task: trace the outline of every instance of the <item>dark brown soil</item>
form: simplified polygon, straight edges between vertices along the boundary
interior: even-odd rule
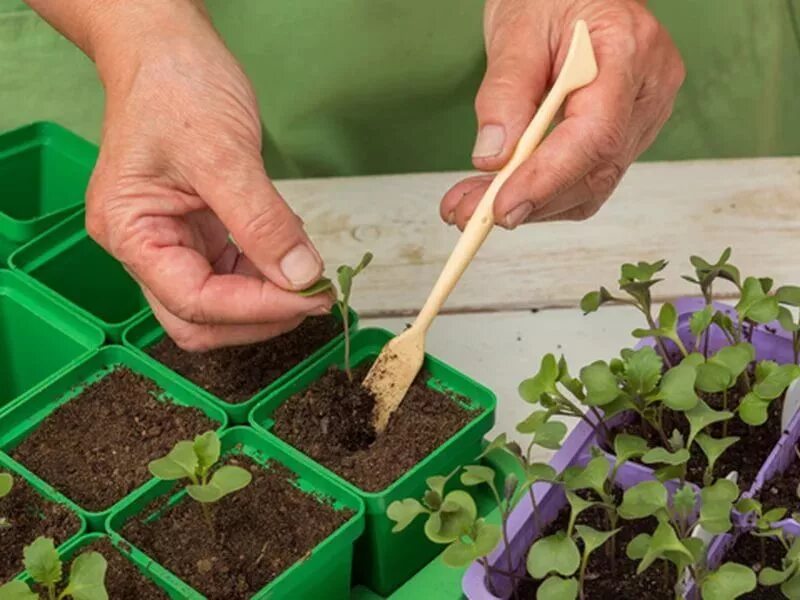
[[[153,582],[148,579],[128,560],[113,546],[107,538],[101,538],[82,548],[76,556],[86,552],[95,551],[103,555],[108,563],[105,580],[105,584],[109,597],[114,600],[145,600],[168,599],[168,595],[157,587]],[[64,574],[69,573],[69,567],[64,566]],[[44,594],[44,590],[39,591]]]
[[[99,511],[106,509],[149,479],[148,462],[165,454],[178,442],[219,426],[198,410],[156,400],[160,390],[152,381],[121,366],[86,388],[77,396],[54,411],[12,453],[13,457],[85,509]]]
[[[750,567],[757,573],[765,567],[770,567],[781,570],[782,557],[786,554],[781,544],[775,540],[767,538],[759,538],[753,535],[744,534],[739,537],[737,541],[725,557],[725,561],[733,561]],[[748,594],[740,597],[750,600],[775,600],[784,597],[778,587],[766,587],[758,585],[756,589]]]
[[[266,469],[245,457],[233,457],[226,463],[243,465],[253,473],[253,481],[248,487],[224,498],[212,508],[217,538],[212,537],[203,519],[201,505],[189,500],[180,502],[151,524],[134,518],[124,525],[123,532],[125,538],[212,600],[233,600],[249,598],[289,567],[309,554],[314,547],[330,535],[353,515],[349,510],[338,511],[317,497],[304,493],[292,483],[294,475],[284,467],[271,461]],[[153,513],[150,509],[142,513],[143,518]]]
[[[755,427],[745,424],[736,415],[727,422],[727,430],[723,431],[723,423],[717,423],[704,430],[714,437],[739,436],[740,440],[726,451],[716,462],[714,472],[715,478],[724,477],[732,470],[738,471],[739,475],[738,481],[740,489],[744,490],[749,488],[767,457],[779,440],[782,433],[780,416],[782,404],[782,398],[771,402],[767,422],[760,426]],[[688,464],[687,479],[692,482],[701,485],[707,461],[699,447],[693,446],[692,456]],[[648,426],[642,432],[642,424],[638,414],[634,421],[618,430],[631,434],[642,436],[646,439],[651,447],[664,446],[656,431]],[[663,426],[668,436],[674,429],[678,429],[684,436],[688,436],[689,424],[681,412],[665,410]],[[721,394],[707,394],[702,397],[712,408],[719,410],[724,407]],[[728,401],[728,410],[734,411],[745,394],[743,391],[731,392]]]
[[[80,523],[78,517],[64,506],[50,502],[40,496],[20,477],[15,477],[13,487],[9,495],[0,500],[0,518],[6,518],[10,526],[6,527],[0,526],[0,583],[8,581],[22,571],[23,547],[33,542],[38,536],[52,537],[57,546],[79,531]]]
[[[391,418],[383,434],[377,437],[371,423],[375,398],[360,384],[369,369],[367,365],[355,370],[352,383],[343,371],[333,368],[301,394],[291,397],[275,411],[273,433],[365,491],[376,492],[385,488],[440,446],[468,423],[474,416],[473,412],[459,405],[453,398],[426,385],[428,377],[424,372],[418,375],[405,398]]]
[[[657,524],[656,519],[649,518],[632,521],[622,521],[617,525],[623,528],[615,537],[615,566],[613,570],[606,551],[607,545],[593,552],[590,556],[586,572],[585,595],[586,600],[615,600],[641,598],[673,600],[676,577],[675,568],[671,566],[666,573],[666,580],[662,561],[658,561],[640,575],[635,574],[639,562],[630,560],[624,552],[629,542],[640,533],[652,533]],[[590,526],[600,531],[609,531],[609,525],[606,519],[606,513],[602,508],[594,507],[579,514],[576,523]],[[570,511],[568,505],[559,514],[555,521],[545,528],[545,536],[567,529]],[[527,578],[519,584],[519,600],[534,600],[540,583]],[[578,544],[581,549],[583,545],[578,540]]]
[[[295,330],[262,343],[214,350],[203,353],[193,353],[182,350],[167,336],[146,350],[152,357],[214,395],[230,403],[241,403],[247,401],[256,393],[266,387],[332,339],[341,331],[341,324],[332,316],[308,318]]]
[[[796,459],[783,474],[779,475],[772,480],[766,483],[760,494],[760,498],[766,509],[778,507],[786,508],[790,513],[800,511],[800,499],[797,492],[800,481],[800,460]]]

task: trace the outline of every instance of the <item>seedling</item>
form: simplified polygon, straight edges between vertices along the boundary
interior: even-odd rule
[[[0,472],[0,500],[9,495],[13,487],[14,482],[12,476],[8,473]],[[0,529],[9,528],[11,524],[8,518],[0,514]]]
[[[29,577],[44,590],[44,596],[31,590],[28,584],[19,580],[12,581],[0,587],[0,600],[38,600],[42,598],[49,600],[62,600],[69,597],[75,600],[108,600],[108,594],[105,587],[105,578],[107,563],[105,559],[100,553],[93,551],[83,553],[73,560],[67,582],[63,581],[63,565],[52,539],[39,536],[31,545],[25,547],[23,551],[23,563]]]
[[[345,346],[344,357],[344,369],[349,380],[353,381],[350,363],[349,307],[353,279],[367,267],[374,257],[368,251],[354,268],[347,265],[342,265],[337,268],[338,290],[331,279],[324,277],[308,288],[298,293],[304,296],[311,296],[325,292],[333,292],[335,296],[335,304],[338,308],[343,320],[344,342]]]
[[[213,430],[194,437],[194,441],[179,441],[165,457],[150,462],[148,468],[152,475],[161,480],[171,481],[185,479],[189,482],[185,486],[187,494],[199,503],[202,508],[205,521],[212,535],[216,537],[210,506],[232,493],[241,490],[251,482],[252,476],[248,470],[234,465],[224,465],[216,468],[219,460],[221,447],[219,438]]]
[[[783,286],[776,291],[776,297],[780,305],[778,319],[780,324],[783,329],[792,335],[793,344],[794,360],[796,364],[800,364],[800,319],[795,315],[799,315],[796,310],[800,305],[800,287],[796,286]],[[795,309],[794,315],[791,309]]]

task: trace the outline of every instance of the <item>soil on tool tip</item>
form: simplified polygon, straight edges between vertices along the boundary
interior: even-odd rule
[[[146,350],[152,357],[197,385],[225,401],[234,404],[245,402],[316,351],[340,333],[342,328],[340,322],[332,316],[309,317],[295,330],[261,343],[219,349],[201,353],[194,353],[182,350],[167,336]]]
[[[155,502],[137,517],[132,518],[122,527],[124,537],[211,600],[243,600],[249,598],[288,568],[308,555],[315,547],[349,519],[353,513],[348,510],[337,510],[324,499],[299,490],[293,473],[279,464],[270,461],[265,468],[242,456],[231,456],[225,463],[239,465],[252,471],[253,480],[246,488],[225,497],[211,507],[215,534],[211,535],[203,515],[201,505],[187,498],[164,511],[158,519],[148,522],[146,517],[163,508],[165,498]]]
[[[99,380],[87,386],[76,396],[55,410],[12,451],[11,456],[87,511],[103,511],[151,478],[147,466],[149,462],[168,453],[175,443],[219,427],[199,410],[156,399],[162,390],[151,380],[124,367],[117,367]]]

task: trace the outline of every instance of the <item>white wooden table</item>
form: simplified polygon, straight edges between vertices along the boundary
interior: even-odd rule
[[[654,289],[657,299],[671,299],[694,290],[678,276],[690,272],[689,254],[715,259],[728,244],[734,248],[733,261],[747,274],[774,277],[778,283],[800,283],[800,157],[636,164],[632,167],[615,195],[598,215],[586,222],[530,225],[513,232],[494,231],[448,302],[444,315],[437,320],[429,335],[428,350],[494,390],[499,400],[495,432],[514,432],[514,426],[531,409],[516,396],[518,382],[534,373],[544,352],[564,353],[574,372],[592,360],[610,358],[632,341],[628,332],[641,325],[639,316],[622,307],[608,307],[585,318],[577,307],[584,292],[615,283],[621,262],[668,258],[667,280]],[[424,300],[459,234],[440,221],[437,206],[444,191],[466,173],[439,173],[284,181],[277,186],[306,224],[329,267],[356,260],[368,249],[375,254],[374,263],[355,284],[354,304],[363,317],[363,324],[400,331]]]

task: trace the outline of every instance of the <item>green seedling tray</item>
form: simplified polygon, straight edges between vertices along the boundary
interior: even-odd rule
[[[16,479],[22,479],[36,491],[39,495],[52,502],[63,505],[75,513],[79,520],[79,527],[78,531],[60,545],[58,550],[62,551],[68,547],[70,543],[84,535],[87,528],[87,524],[85,518],[77,511],[72,503],[56,490],[47,484],[39,480],[30,480],[25,477],[24,473],[20,472],[19,465],[2,452],[0,452],[0,471],[9,472]],[[20,573],[16,578],[19,579],[23,578],[24,573]],[[22,556],[20,555],[20,565],[22,562]],[[30,539],[31,544],[35,539]],[[0,581],[0,585],[6,582]]]
[[[426,488],[426,479],[431,476],[449,473],[460,465],[469,464],[481,452],[482,436],[493,426],[496,398],[491,391],[432,356],[426,355],[423,367],[431,376],[428,385],[437,389],[453,392],[469,400],[471,408],[476,409],[475,417],[463,428],[444,444],[381,492],[365,492],[296,449],[292,449],[338,482],[360,496],[366,504],[366,531],[356,547],[356,581],[366,585],[376,592],[387,595],[403,583],[442,550],[424,538],[421,519],[399,534],[392,534],[393,523],[386,516],[386,509],[391,502],[409,497],[421,498]],[[302,391],[324,374],[331,365],[343,366],[344,344],[340,343],[315,363],[270,394],[256,406],[250,416],[250,422],[257,429],[268,432],[273,426],[272,413],[288,398]],[[394,334],[380,329],[364,329],[352,336],[352,364],[356,366],[368,360],[374,360]]]
[[[227,425],[227,415],[213,403],[197,395],[181,381],[154,368],[152,364],[122,346],[106,346],[74,365],[33,393],[18,400],[0,417],[0,450],[9,454],[56,409],[78,395],[87,385],[101,378],[111,370],[114,365],[124,365],[133,371],[151,379],[164,390],[167,398],[179,405],[195,407],[220,424],[218,430],[224,429]],[[118,502],[102,511],[89,511],[70,500],[70,506],[85,518],[90,531],[102,531],[107,517],[125,498],[121,498]],[[42,480],[23,465],[15,461],[16,468],[28,481],[38,483]],[[146,488],[158,482],[154,478],[140,486]]]
[[[316,470],[284,443],[270,435],[263,435],[247,427],[235,427],[224,432],[221,437],[223,452],[239,451],[262,465],[271,458],[297,474],[299,489],[333,499],[335,508],[350,508],[355,514],[330,536],[316,546],[304,560],[293,565],[253,596],[254,600],[289,598],[293,600],[315,600],[319,598],[347,599],[349,595],[354,543],[364,530],[364,505],[357,495]],[[155,485],[142,489],[128,498],[114,510],[107,522],[107,528],[113,541],[129,545],[132,557],[140,561],[152,561],[147,555],[126,540],[120,533],[127,521],[143,511],[153,500],[171,492],[174,482],[158,481]],[[173,575],[174,581],[183,586],[185,592],[182,597],[187,600],[202,599],[202,595]],[[170,498],[168,507],[184,500],[185,491],[179,491]]]
[[[26,275],[55,299],[100,327],[113,343],[121,342],[122,331],[140,315],[148,310],[146,301],[138,285],[120,263],[89,237],[84,227],[85,211],[80,210],[46,232],[15,251],[8,260],[12,268]]]
[[[54,123],[38,122],[4,133],[0,137],[0,180],[3,184],[3,192],[0,196],[0,238],[16,244],[26,242],[50,227],[82,205],[90,176],[96,160],[98,151],[96,146]]]
[[[173,600],[183,600],[185,591],[182,585],[176,585],[171,575],[157,564],[149,560],[143,561],[132,555],[132,551],[123,544],[112,541],[112,543],[118,551],[136,567],[144,577],[148,579],[167,594]],[[96,540],[108,537],[106,534],[97,532],[73,537],[58,549],[62,562],[68,562]],[[30,577],[24,572],[18,578],[31,584]],[[64,574],[68,573],[65,567]]]
[[[99,347],[103,342],[103,332],[81,317],[71,313],[23,278],[7,270],[0,269],[0,415],[19,398],[32,391],[73,363]]]
[[[147,349],[160,341],[165,336],[165,332],[152,313],[146,313],[138,317],[123,333],[123,341],[124,345],[145,356],[167,372],[182,379],[198,393],[210,399],[220,405],[226,411],[233,425],[247,424],[249,414],[256,404],[274,390],[280,388],[283,384],[315,362],[337,345],[344,338],[341,333],[322,346],[308,357],[293,367],[269,385],[255,393],[252,397],[241,403],[230,403],[208,391],[159,362],[147,354]],[[358,327],[359,318],[356,312],[351,309],[349,312],[351,336]],[[333,313],[341,321],[341,315],[335,307]]]

